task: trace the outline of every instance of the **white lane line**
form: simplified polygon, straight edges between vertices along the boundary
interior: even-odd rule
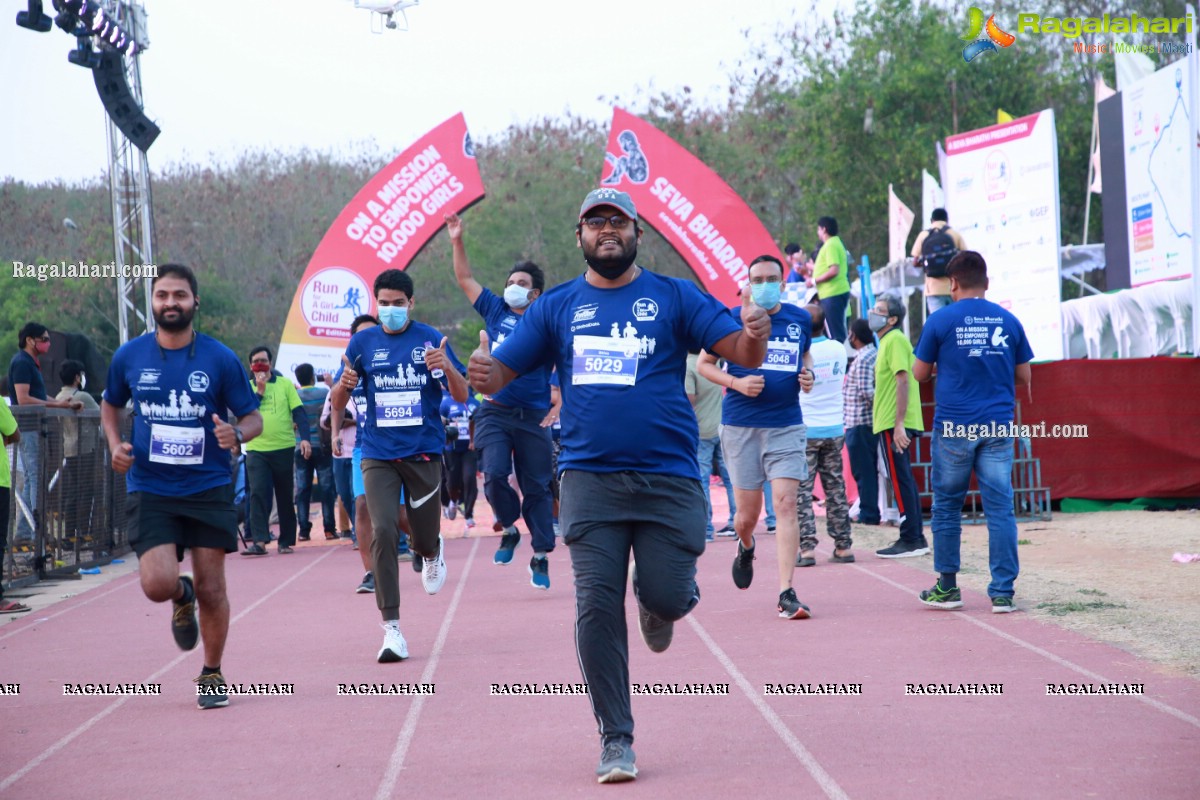
[[[689,615],[685,619],[733,679],[746,696],[818,784],[830,800],[848,800],[848,796],[831,776],[805,747],[758,693],[727,655],[693,616]]]
[[[375,795],[376,800],[388,800],[393,794],[409,748],[414,735],[425,700],[426,695],[417,695],[413,701],[397,739],[385,773]],[[432,682],[456,612],[481,540],[474,540],[456,590],[446,611],[444,619],[419,682],[423,684]]]
[[[999,637],[1045,658],[1055,663],[1100,683],[1118,683],[1101,675],[987,623],[978,620],[966,613],[954,615]],[[1146,695],[1126,695],[1181,720],[1200,729],[1200,719]],[[854,565],[855,569],[901,590],[910,596],[914,596],[914,590],[898,582],[858,565]]]
[[[119,698],[56,742],[30,761],[25,766],[8,776],[0,785],[0,792],[4,791],[64,748],[69,744],[126,703],[132,697],[128,695]],[[231,619],[230,626],[234,624],[335,552],[339,548],[328,548],[329,552],[319,557],[303,568],[299,570],[277,587],[261,597]],[[152,683],[191,655],[191,650],[177,656],[160,669],[141,682]]]
[[[119,590],[138,583],[138,572],[132,573],[133,580],[120,584],[52,614],[46,617],[36,617],[36,621],[29,625],[24,626],[0,636],[1,641],[26,631],[36,629],[40,624],[72,611]],[[36,611],[29,613],[36,614]]]

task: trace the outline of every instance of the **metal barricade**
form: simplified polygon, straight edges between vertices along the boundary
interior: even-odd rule
[[[49,577],[65,577],[87,567],[108,563],[113,557],[129,550],[124,523],[125,478],[114,473],[100,422],[100,412],[14,406],[12,410],[22,437],[20,442],[7,448],[12,478],[8,518],[3,521],[7,534],[2,577],[6,585],[24,585]]]
[[[1027,438],[1015,438],[1012,474],[1014,513],[1018,522],[1027,522],[1037,520],[1046,521],[1052,518],[1050,489],[1042,484],[1040,461],[1033,454],[1032,441]],[[932,437],[927,434],[916,438],[911,464],[923,503],[927,498],[932,509]],[[980,493],[973,478],[965,498],[962,519],[963,524],[986,524],[986,518]],[[1015,413],[1015,424],[1021,425],[1021,403],[1017,401]],[[931,407],[933,403],[923,403],[923,407]]]

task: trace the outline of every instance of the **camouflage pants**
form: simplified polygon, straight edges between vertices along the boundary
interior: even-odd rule
[[[833,438],[808,438],[806,451],[808,477],[800,483],[798,491],[798,506],[800,551],[813,551],[817,543],[817,532],[815,518],[812,507],[814,481],[819,472],[824,491],[828,535],[833,539],[837,548],[843,550],[852,548],[851,528],[843,469],[842,453],[844,437],[840,436]]]

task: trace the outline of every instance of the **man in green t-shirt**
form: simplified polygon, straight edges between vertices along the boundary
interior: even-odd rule
[[[847,335],[845,319],[850,290],[848,278],[848,258],[846,250],[838,234],[838,225],[835,217],[823,216],[818,221],[818,237],[822,243],[813,269],[812,285],[816,285],[820,304],[825,314],[826,328],[829,338],[844,343]]]
[[[4,399],[0,397],[0,559],[7,552],[8,514],[10,501],[11,483],[8,453],[4,448],[10,445],[17,445],[22,438],[14,417]],[[14,613],[27,612],[31,610],[30,606],[14,601],[4,601],[3,596],[3,583],[0,581],[0,613]]]
[[[293,423],[299,435],[301,451],[306,459],[311,453],[309,422],[294,384],[273,373],[273,354],[267,346],[257,346],[249,354],[253,388],[260,402],[259,410],[263,419],[263,433],[245,445],[248,489],[250,508],[248,517],[250,534],[254,542],[241,552],[246,556],[259,556],[268,554],[265,546],[270,540],[269,523],[273,494],[279,517],[278,553],[291,554],[296,541],[297,525],[294,498],[293,458],[296,447],[296,436],[293,432]]]
[[[924,533],[919,494],[911,468],[910,449],[913,440],[923,428],[923,424],[918,386],[912,375],[914,352],[912,345],[900,327],[906,312],[902,301],[891,295],[879,295],[874,308],[868,314],[868,324],[877,335],[879,344],[875,367],[875,394],[873,414],[873,432],[880,435],[880,447],[884,454],[884,461],[900,514],[900,538],[889,547],[876,551],[876,555],[885,558],[898,558],[924,555],[930,552]]]

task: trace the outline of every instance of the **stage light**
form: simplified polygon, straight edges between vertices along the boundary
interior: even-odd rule
[[[44,13],[41,0],[28,0],[28,10],[16,14],[16,25],[37,32],[44,33],[49,32],[52,26],[52,19]]]
[[[94,70],[100,65],[100,55],[93,50],[88,36],[79,36],[77,39],[77,48],[68,54],[68,61],[75,65]]]
[[[54,24],[66,33],[73,35],[75,29],[79,23],[78,18],[71,12],[66,10],[62,10],[54,17]]]

